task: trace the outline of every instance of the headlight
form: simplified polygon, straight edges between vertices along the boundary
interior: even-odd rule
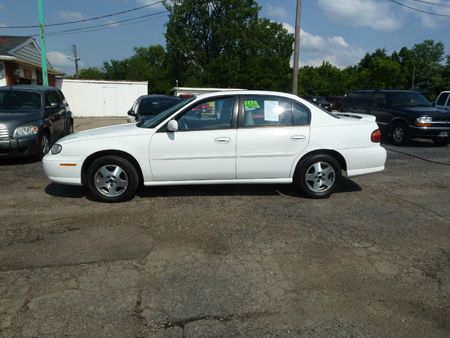
[[[62,150],[62,146],[59,144],[54,144],[51,149],[52,150],[50,150],[53,155],[59,154]]]
[[[37,134],[39,130],[39,127],[37,126],[31,125],[29,126],[21,126],[16,128],[13,134],[13,137],[21,137],[33,135]]]
[[[423,127],[431,127],[432,125],[432,117],[424,116],[425,117],[420,117],[416,119],[415,124],[416,126]]]

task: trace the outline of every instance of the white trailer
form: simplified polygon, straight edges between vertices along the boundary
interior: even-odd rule
[[[148,82],[111,81],[85,80],[56,79],[56,87],[60,88],[64,94],[68,102],[75,117],[126,117],[128,111],[139,96],[148,95]]]

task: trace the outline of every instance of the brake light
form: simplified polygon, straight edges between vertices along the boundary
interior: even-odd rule
[[[371,141],[375,143],[379,143],[381,140],[381,131],[378,129],[374,130],[371,134]]]

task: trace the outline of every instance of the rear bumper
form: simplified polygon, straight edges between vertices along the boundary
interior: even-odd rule
[[[0,157],[24,157],[31,156],[39,154],[40,150],[40,138],[37,134],[36,136],[24,138],[25,139],[11,139],[4,141],[0,141]]]
[[[85,158],[79,157],[61,157],[57,155],[47,154],[42,161],[43,167],[46,174],[50,180],[56,183],[66,184],[71,185],[82,185],[81,178],[81,168]]]
[[[375,146],[371,147],[365,148],[360,148],[340,149],[339,151],[343,156],[346,162],[347,166],[347,177],[351,177],[373,173],[379,172],[384,170],[387,154],[386,150],[380,146]]]

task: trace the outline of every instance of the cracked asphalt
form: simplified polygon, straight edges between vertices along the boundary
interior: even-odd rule
[[[388,145],[388,161],[384,172],[345,181],[339,191],[324,201],[300,198],[290,186],[201,186],[145,188],[130,202],[111,205],[91,201],[83,188],[50,184],[39,163],[20,161],[2,161],[0,165],[1,188],[0,201],[0,337],[323,337],[346,336],[369,337],[450,337],[450,166],[450,147],[437,147],[427,142],[415,142],[412,147],[395,147]],[[123,122],[119,119],[77,119],[76,130]]]

